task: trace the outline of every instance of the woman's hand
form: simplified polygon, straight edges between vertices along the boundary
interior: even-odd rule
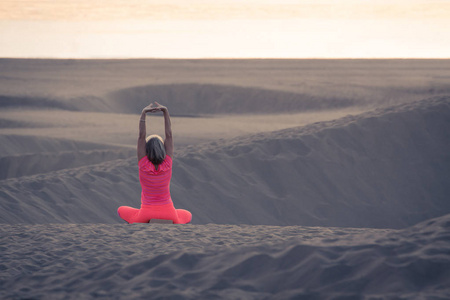
[[[145,107],[142,111],[144,113],[154,112],[159,111],[159,108],[155,107],[152,106],[154,105],[152,102],[151,104]]]
[[[151,103],[151,104],[145,107],[142,111],[143,113],[147,113],[153,110],[154,109],[153,107],[153,103]]]
[[[167,107],[164,106],[155,101],[156,102],[154,102],[156,106],[155,109],[158,109],[155,111],[163,111],[161,112],[167,111]]]
[[[163,111],[167,111],[167,107],[164,106],[155,101],[156,102],[152,103],[143,109],[142,113],[152,113],[160,111],[165,112]],[[157,106],[152,106],[155,105]]]

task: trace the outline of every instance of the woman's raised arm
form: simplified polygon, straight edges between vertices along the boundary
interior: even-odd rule
[[[162,105],[157,102],[154,103],[157,105],[155,108],[163,112],[164,118],[165,132],[165,136],[164,145],[166,150],[166,154],[173,158],[174,147],[173,140],[171,124],[170,115],[168,110],[167,107],[166,107]]]
[[[144,157],[146,156],[146,113],[151,112],[158,111],[159,109],[153,107],[153,104],[150,104],[142,110],[139,123],[139,134],[137,144],[137,153],[138,161],[139,161]]]

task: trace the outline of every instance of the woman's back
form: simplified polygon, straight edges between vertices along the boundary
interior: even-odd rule
[[[149,161],[147,157],[143,157],[139,162],[139,177],[142,190],[141,197],[141,204],[146,205],[162,205],[172,203],[170,192],[170,182],[172,174],[172,158],[167,154],[164,160],[157,168]]]

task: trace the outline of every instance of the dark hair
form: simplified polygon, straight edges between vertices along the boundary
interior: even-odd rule
[[[164,160],[166,156],[166,150],[161,138],[158,136],[152,136],[146,143],[146,153],[149,160],[151,162],[156,166],[162,163]]]

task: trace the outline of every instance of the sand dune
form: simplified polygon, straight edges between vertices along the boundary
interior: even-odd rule
[[[41,138],[45,139],[50,138],[70,140],[77,142],[86,142],[99,145],[103,144],[104,149],[122,146],[135,149],[136,145],[138,114],[109,113],[99,112],[85,112],[61,110],[34,110],[29,108],[0,111],[0,119],[7,126],[0,128],[0,136],[32,136],[37,139]],[[336,110],[313,111],[297,113],[249,115],[221,115],[192,117],[172,116],[172,123],[176,140],[176,147],[180,148],[186,145],[193,145],[202,142],[217,140],[221,138],[233,138],[241,135],[278,130],[304,125],[320,121],[336,119],[351,114],[356,114],[366,110],[355,107]],[[153,115],[148,118],[147,125],[148,132],[164,135],[162,116]],[[2,147],[9,148],[7,143],[0,147],[0,154]],[[65,148],[61,151],[71,150]]]
[[[152,85],[132,87],[110,93],[102,97],[88,96],[82,96],[67,98],[49,98],[25,96],[0,96],[0,107],[6,109],[19,108],[24,107],[42,109],[58,109],[72,111],[85,111],[115,113],[138,113],[152,100],[156,100],[172,108],[171,113],[175,116],[192,116],[217,114],[280,113],[291,113],[327,109],[338,109],[353,106],[358,102],[352,99],[340,98],[336,96],[327,98],[306,94],[302,94],[259,88],[204,84],[173,84],[169,85]],[[358,104],[363,105],[368,103],[361,102]]]
[[[423,220],[450,212],[448,201],[449,187],[450,139],[448,131],[450,118],[449,97],[441,97],[393,107],[333,121],[317,123],[308,126],[205,144],[200,147],[189,147],[176,154],[171,191],[176,206],[192,210],[194,217],[193,223],[295,225],[395,228],[406,227]],[[62,170],[55,173],[8,179],[1,182],[2,206],[2,222],[7,223],[113,223],[120,222],[116,215],[116,208],[120,205],[139,206],[140,192],[135,157],[76,169]]]
[[[150,59],[142,60],[136,59],[126,60],[92,60],[0,59],[0,95],[38,98],[65,99],[84,97],[102,97],[113,92],[137,86],[187,84],[218,85],[258,88],[300,94],[329,99],[334,97],[374,103],[386,103],[395,104],[406,101],[414,101],[441,94],[448,94],[450,90],[448,83],[450,64],[450,60],[416,60],[412,59],[386,60],[352,60],[262,59],[212,60],[178,60]]]
[[[352,106],[356,104],[355,100],[336,97],[325,98],[307,94],[302,94],[261,88],[203,84],[174,84],[170,85],[154,85],[135,87],[117,91],[108,95],[119,111],[131,113],[138,113],[152,98],[172,108],[170,112],[174,115],[194,115],[223,114],[274,113],[291,113],[325,109],[338,109]]]
[[[1,168],[0,173],[0,180],[10,178],[53,172],[58,170],[74,168],[82,166],[91,165],[113,160],[127,158],[134,154],[136,150],[125,149],[127,150],[100,150],[78,151],[61,151],[57,153],[28,154],[24,155],[0,157],[0,164]]]
[[[206,146],[204,150],[195,149],[179,157],[175,163],[173,195],[182,205],[191,207],[203,222],[226,223],[272,224],[281,225],[295,224],[304,225],[400,228],[449,212],[448,198],[450,185],[449,179],[450,165],[450,136],[449,97],[425,100],[412,104],[393,107],[333,121],[319,123],[308,126],[233,140]],[[216,205],[209,205],[212,200]]]
[[[95,164],[128,157],[135,153],[135,149],[124,148],[101,144],[70,140],[31,136],[9,135],[0,135],[0,142],[2,145],[2,151],[0,154],[0,180],[4,179],[31,175],[51,172],[63,169],[66,169]]]
[[[386,230],[287,226],[188,225],[180,226],[137,224],[128,226],[114,225],[5,225],[0,228],[2,238],[9,246],[3,247],[0,256],[3,262],[0,280],[0,297],[7,299],[29,298],[44,299],[89,299],[93,298],[124,299],[137,298],[166,299],[170,298],[185,299],[344,299],[445,299],[449,297],[450,274],[449,243],[450,214],[400,231]]]
[[[92,143],[59,138],[51,138],[40,136],[18,135],[0,135],[0,140],[1,148],[0,157],[22,154],[43,153],[55,153],[67,151],[103,150],[107,150],[111,149],[111,145],[107,145],[98,143]]]
[[[176,159],[172,192],[175,199],[195,212],[201,222],[287,225],[291,224],[323,226],[378,227],[400,228],[449,212],[450,174],[450,109],[448,96],[389,108],[328,122],[319,123],[308,126],[205,145],[204,150],[192,149]]]
[[[0,109],[30,108],[35,109],[59,109],[78,111],[131,113],[139,112],[148,101],[156,99],[167,102],[176,115],[190,115],[222,113],[270,113],[339,108],[355,105],[373,108],[420,100],[428,97],[449,94],[448,73],[450,61],[446,60],[263,60],[91,60],[44,60],[0,59]]]
[[[75,110],[76,108],[69,103],[65,103],[56,99],[48,98],[37,97],[23,96],[12,96],[0,95],[0,106],[2,109],[13,108],[19,108],[24,107],[44,109],[56,109]]]

